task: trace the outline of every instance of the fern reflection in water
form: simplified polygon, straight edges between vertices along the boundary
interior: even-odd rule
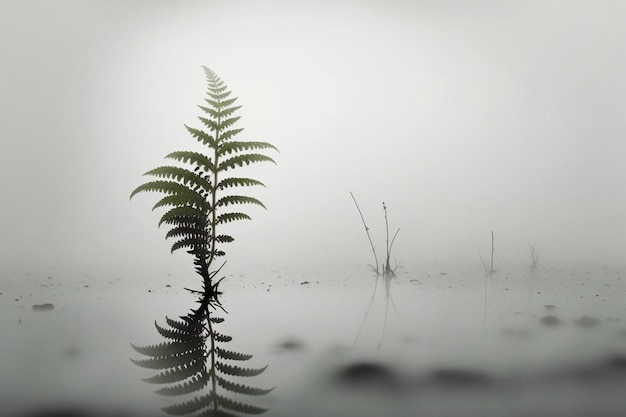
[[[225,320],[220,317],[212,316],[210,308],[214,303],[209,302],[206,306],[176,320],[166,318],[167,327],[163,327],[155,322],[156,330],[168,341],[155,345],[141,347],[133,345],[133,350],[149,358],[140,360],[130,359],[134,364],[145,368],[162,370],[157,374],[144,380],[147,382],[166,385],[155,392],[164,396],[184,396],[200,392],[208,385],[210,389],[208,393],[180,403],[162,408],[166,413],[174,415],[234,416],[233,412],[247,414],[263,414],[267,409],[236,400],[236,396],[257,396],[269,393],[273,389],[262,389],[234,382],[228,377],[253,377],[261,374],[266,368],[246,368],[228,363],[247,361],[253,356],[222,348],[221,345],[231,341],[232,337],[216,331],[215,327]],[[218,387],[230,396],[218,393]]]
[[[198,107],[205,113],[198,118],[208,131],[185,126],[187,130],[208,152],[182,151],[169,153],[166,158],[188,166],[161,166],[143,174],[158,178],[137,187],[131,194],[131,199],[138,193],[149,191],[166,194],[152,208],[170,207],[160,219],[159,225],[166,224],[171,227],[165,237],[175,239],[171,251],[185,249],[194,259],[195,271],[202,277],[203,291],[188,290],[199,296],[200,307],[178,320],[166,319],[167,327],[162,327],[155,323],[157,331],[169,341],[157,345],[132,348],[150,358],[132,361],[139,366],[163,370],[158,374],[146,380],[153,383],[172,384],[157,391],[160,395],[179,396],[197,392],[210,385],[208,394],[162,409],[169,414],[182,415],[199,412],[204,416],[231,416],[235,413],[262,414],[266,409],[247,404],[218,393],[218,387],[231,394],[250,395],[263,395],[272,390],[255,388],[230,381],[227,377],[251,377],[261,374],[265,368],[243,368],[226,361],[247,361],[251,356],[221,348],[221,344],[229,342],[232,338],[214,330],[214,326],[224,321],[210,313],[220,307],[225,312],[218,300],[220,283],[224,278],[216,279],[224,263],[218,268],[213,267],[214,260],[225,255],[220,245],[234,241],[231,235],[221,233],[222,225],[236,221],[250,219],[249,215],[241,211],[231,211],[229,206],[250,204],[265,207],[261,201],[251,196],[227,193],[236,187],[263,186],[262,182],[252,178],[228,175],[241,167],[260,162],[275,162],[272,158],[259,152],[263,150],[278,150],[268,142],[232,140],[244,129],[233,127],[240,118],[234,114],[239,108],[224,82],[209,68],[203,67],[208,85],[206,104]]]

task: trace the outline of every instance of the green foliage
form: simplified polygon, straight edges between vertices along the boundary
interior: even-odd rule
[[[156,393],[166,396],[190,396],[208,388],[208,393],[162,409],[171,415],[231,416],[238,414],[261,414],[267,409],[245,403],[240,397],[264,395],[271,391],[232,381],[231,378],[253,377],[262,373],[266,368],[247,368],[236,364],[252,359],[251,355],[224,349],[220,346],[231,341],[231,337],[213,329],[225,319],[212,315],[212,310],[223,309],[218,300],[218,286],[223,278],[215,279],[221,268],[211,268],[215,258],[225,255],[222,246],[233,241],[233,237],[222,232],[221,225],[242,220],[249,220],[250,216],[237,207],[252,205],[266,207],[259,199],[244,194],[240,188],[265,185],[256,179],[236,175],[241,167],[262,162],[276,162],[262,151],[278,149],[266,142],[233,140],[243,129],[234,127],[240,118],[234,114],[239,109],[223,81],[210,69],[204,67],[208,85],[206,105],[198,106],[204,114],[199,119],[205,130],[185,126],[190,135],[199,142],[204,152],[180,151],[169,153],[165,158],[179,165],[164,165],[145,172],[153,179],[133,189],[130,198],[141,192],[157,192],[164,195],[154,204],[153,209],[164,208],[165,212],[159,220],[159,225],[168,225],[166,239],[172,239],[171,251],[185,250],[194,257],[195,270],[203,279],[203,291],[188,290],[199,296],[200,306],[190,314],[177,320],[166,318],[166,325],[162,326],[155,322],[156,329],[165,342],[143,347],[131,345],[135,351],[148,358],[131,361],[140,367],[157,370],[157,374],[145,379],[146,382],[163,385]]]
[[[278,150],[268,142],[232,140],[244,130],[235,126],[240,117],[235,115],[240,106],[235,105],[237,98],[233,98],[225,83],[209,68],[203,67],[208,83],[206,105],[197,106],[205,115],[198,117],[205,130],[184,125],[189,134],[199,142],[205,152],[187,151],[176,151],[165,156],[183,166],[164,165],[144,173],[154,179],[139,186],[131,194],[131,199],[140,192],[157,192],[165,195],[152,207],[156,209],[163,207],[167,209],[160,219],[159,226],[167,224],[170,228],[165,237],[173,240],[171,252],[183,249],[193,256],[196,272],[203,277],[205,291],[209,292],[216,287],[211,280],[213,276],[211,266],[215,258],[225,255],[222,245],[234,241],[232,236],[219,232],[220,226],[231,222],[250,219],[249,215],[234,207],[250,205],[265,206],[259,199],[230,190],[264,185],[261,181],[232,174],[239,168],[261,162],[275,162],[272,158],[260,152],[268,150]],[[210,299],[212,294],[206,293]]]
[[[224,321],[222,317],[214,317],[208,308],[202,308],[178,320],[166,319],[167,326],[161,326],[155,322],[156,330],[169,341],[156,345],[142,347],[131,345],[136,352],[149,358],[139,360],[131,359],[132,362],[141,367],[161,371],[155,375],[144,380],[150,383],[164,385],[155,393],[170,397],[189,397],[200,392],[208,386],[208,393],[185,400],[177,404],[163,407],[163,411],[172,415],[234,416],[236,414],[262,414],[266,409],[245,403],[245,397],[265,395],[273,389],[263,389],[232,381],[231,377],[251,377],[261,374],[266,368],[246,368],[236,364],[251,359],[251,355],[223,349],[219,344],[229,342],[232,338],[215,331],[213,326]]]

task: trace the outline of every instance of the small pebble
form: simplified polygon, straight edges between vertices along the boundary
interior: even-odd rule
[[[595,318],[588,316],[584,316],[576,320],[575,324],[582,328],[589,328],[597,326],[599,324],[599,320]]]
[[[32,306],[32,309],[35,311],[49,311],[54,309],[54,305],[50,303],[46,303],[44,304],[37,304]]]
[[[560,324],[560,319],[557,317],[552,315],[548,315],[541,318],[541,322],[543,325],[552,327]]]

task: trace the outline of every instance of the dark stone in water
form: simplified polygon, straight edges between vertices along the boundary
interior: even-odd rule
[[[576,325],[583,328],[589,328],[597,326],[600,322],[598,319],[588,316],[583,316],[575,321]]]
[[[50,303],[45,303],[43,304],[37,304],[32,306],[32,309],[35,311],[49,311],[54,309],[54,305]]]
[[[348,365],[340,369],[335,376],[337,381],[343,385],[356,388],[374,387],[379,388],[395,388],[398,382],[398,378],[390,368],[384,365],[370,362],[361,362]]]
[[[277,345],[277,348],[282,351],[299,351],[304,349],[304,344],[298,340],[290,339],[282,342]]]
[[[547,316],[542,317],[540,321],[543,325],[551,327],[559,325],[561,323],[560,319],[557,316],[549,315]]]
[[[622,354],[618,354],[605,357],[604,359],[592,363],[586,364],[566,370],[563,376],[582,382],[590,384],[596,384],[605,381],[615,381],[616,377],[621,379],[626,376],[626,357]]]
[[[66,357],[67,358],[73,359],[79,357],[81,353],[80,349],[77,347],[68,347],[63,350],[62,355]]]
[[[309,281],[304,281],[299,284],[301,285],[305,285],[309,284]]]
[[[610,357],[606,360],[606,364],[611,370],[616,371],[622,373],[626,373],[626,356],[624,355],[616,355]]]
[[[489,385],[494,381],[490,375],[477,371],[462,369],[438,369],[433,372],[430,378],[434,384],[453,388],[462,388],[481,387]]]
[[[25,413],[21,413],[18,417],[132,417],[144,417],[144,414],[136,414],[119,407],[102,409],[101,407],[88,407],[69,404],[58,404],[45,407],[41,407],[35,408]],[[6,416],[3,412],[2,417]]]
[[[62,407],[37,410],[23,416],[24,417],[92,417],[96,415],[96,412],[91,413],[86,410],[81,409],[67,406]]]

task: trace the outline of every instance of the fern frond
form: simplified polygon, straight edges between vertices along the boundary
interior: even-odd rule
[[[213,332],[213,335],[216,341],[226,343],[231,341],[233,337],[226,335],[216,332]]]
[[[228,391],[235,393],[254,396],[259,396],[268,394],[274,390],[274,388],[266,389],[257,388],[235,383],[227,380],[218,376],[217,379],[221,387]]]
[[[180,321],[172,319],[166,316],[166,321],[168,325],[179,330],[189,332],[197,331],[203,327],[200,320],[190,318],[187,316],[183,316]]]
[[[153,192],[160,192],[166,194],[174,194],[183,193],[189,191],[189,189],[183,185],[177,182],[171,181],[152,181],[147,183],[143,184],[138,187],[131,193],[130,198],[131,199],[140,192],[144,192],[148,191]]]
[[[204,361],[194,361],[182,366],[171,368],[151,377],[142,379],[146,382],[158,384],[174,383],[190,377],[200,372],[204,369]]]
[[[152,211],[160,207],[169,206],[188,206],[205,210],[210,210],[210,205],[202,195],[196,192],[192,191],[188,191],[183,193],[168,195],[164,197],[160,200],[153,206]]]
[[[245,165],[250,165],[251,163],[262,162],[268,162],[277,163],[270,157],[265,155],[259,154],[242,154],[227,159],[221,162],[217,168],[217,171],[220,172],[236,168],[237,166],[241,167]]]
[[[229,127],[236,123],[240,118],[239,116],[235,116],[237,117],[232,117],[221,121],[218,126],[219,129],[224,129]],[[241,107],[242,106],[235,106],[237,107],[226,108],[222,110],[218,113],[220,118],[224,117],[229,115]],[[220,138],[221,141],[225,141],[225,139],[221,137]]]
[[[191,291],[200,295],[200,306],[188,315],[177,320],[166,318],[167,325],[162,326],[155,322],[158,333],[170,341],[156,345],[140,347],[131,345],[135,351],[148,357],[141,360],[130,360],[139,366],[160,371],[144,381],[157,384],[168,384],[155,392],[169,396],[189,395],[205,389],[209,391],[207,395],[196,397],[189,401],[162,408],[166,413],[177,415],[193,413],[197,416],[233,417],[237,414],[261,414],[267,409],[243,403],[219,394],[216,390],[217,382],[224,393],[231,395],[263,395],[273,390],[256,388],[227,380],[228,376],[249,377],[261,374],[266,368],[245,368],[224,363],[230,361],[247,361],[253,356],[221,348],[221,344],[230,342],[233,337],[213,331],[212,324],[222,323],[223,318],[212,317],[209,312],[213,309],[223,308],[218,300],[220,279],[216,276],[221,270],[212,266],[216,257],[223,256],[222,245],[233,241],[232,236],[220,232],[218,225],[251,218],[248,214],[228,211],[229,205],[250,204],[266,207],[259,199],[244,195],[224,195],[229,188],[265,185],[256,179],[234,176],[230,177],[221,172],[259,162],[275,162],[271,157],[261,154],[265,150],[278,150],[267,142],[233,140],[244,130],[236,125],[240,118],[236,113],[241,107],[224,82],[209,68],[203,67],[207,81],[207,99],[199,108],[203,112],[199,120],[202,124],[200,129],[185,125],[187,132],[196,140],[208,148],[209,154],[187,151],[172,152],[165,157],[185,166],[163,165],[143,174],[157,178],[136,188],[130,197],[146,190],[163,194],[152,209],[167,207],[158,224],[168,224],[166,239],[173,238],[172,252],[182,248],[192,255],[195,270],[203,279],[203,291]],[[206,342],[211,337],[210,351]]]
[[[216,109],[208,107],[202,106],[197,106],[201,109],[206,113],[212,117],[216,119],[226,117],[233,113],[237,110],[241,108],[241,106],[235,106],[227,108],[222,109],[216,108]],[[233,118],[224,120],[221,124],[217,125],[219,129],[227,127],[235,123],[240,117],[235,117]],[[209,120],[205,118],[204,120]]]
[[[189,226],[179,226],[173,228],[166,233],[166,239],[174,237],[175,238],[183,236],[188,236],[207,239],[210,236],[208,231],[201,228],[197,228]]]
[[[199,397],[196,397],[189,401],[174,405],[163,407],[162,410],[167,413],[173,415],[184,415],[193,413],[198,411],[206,407],[212,402],[215,397],[215,393],[210,393]]]
[[[202,68],[206,71],[205,72],[208,83],[208,89],[207,94],[215,100],[222,100],[229,96],[232,93],[229,91],[225,91],[228,89],[222,79],[209,69],[205,67]]]
[[[166,369],[179,367],[196,361],[204,360],[204,352],[199,346],[198,348],[179,354],[174,354],[166,356],[153,357],[148,359],[138,360],[130,358],[131,362],[138,366],[148,369]]]
[[[219,100],[221,101],[226,99],[231,93],[231,91],[226,91],[227,88],[220,79],[219,86],[216,84],[209,81],[210,86],[207,95],[214,100]]]
[[[259,185],[262,186],[266,186],[260,181],[249,178],[232,177],[230,178],[226,178],[220,181],[217,186],[217,189],[222,190],[230,187],[234,187],[243,186],[243,187]]]
[[[181,354],[195,349],[199,345],[195,342],[191,343],[165,342],[156,345],[142,346],[136,346],[131,343],[131,347],[137,352],[146,356],[159,357],[166,356],[174,354]]]
[[[199,391],[207,385],[210,380],[210,373],[203,372],[190,378],[189,381],[173,386],[167,386],[154,391],[158,394],[166,396],[177,396],[181,395],[188,394]]]
[[[230,237],[232,236],[221,234],[223,235],[217,235],[216,237],[216,241],[222,243],[229,243],[234,241],[234,238]]]
[[[211,159],[203,154],[197,152],[189,151],[177,151],[166,155],[166,158],[172,159],[176,160],[180,162],[193,164],[201,168],[206,172],[214,170],[214,166]]]
[[[223,407],[240,413],[257,415],[255,414],[261,414],[267,411],[267,409],[242,403],[223,396],[217,395],[218,403]]]
[[[190,237],[179,240],[172,245],[171,251],[172,253],[180,249],[185,248],[189,248],[194,249],[209,245],[206,239],[194,237]]]
[[[202,210],[187,206],[178,206],[171,209],[164,214],[161,218],[159,222],[159,227],[164,223],[172,224],[173,220],[176,224],[181,220],[189,219],[190,224],[194,224],[194,222],[201,221],[205,221],[206,213]]]
[[[215,138],[211,135],[201,130],[190,127],[186,125],[184,126],[190,134],[201,143],[205,145],[209,145],[211,148],[216,146]]]
[[[227,87],[223,81],[216,74],[211,71],[211,74],[206,73],[206,67],[202,67],[205,69],[205,74],[207,74],[207,78],[209,86],[207,92],[208,96],[214,100],[218,100],[220,101],[226,99],[231,93],[230,91],[226,91]]]
[[[219,125],[218,124],[215,120],[203,117],[198,117],[199,120],[207,127],[213,132],[219,129]],[[216,142],[214,142],[215,144],[209,146],[212,148],[218,147],[217,146]],[[206,112],[207,112],[207,109],[201,106],[199,106],[200,108]]]
[[[238,101],[238,98],[224,99],[231,93],[229,93],[225,95],[221,95],[214,100],[212,99],[205,99],[204,101],[208,104],[213,108],[227,107],[232,105],[237,99]]]
[[[272,149],[278,151],[278,150],[275,146],[271,144],[266,142],[250,141],[231,141],[233,142],[221,143],[218,151],[218,155],[222,156],[227,154],[231,154],[234,152],[238,152],[252,150]]]
[[[170,179],[174,179],[179,183],[181,183],[186,186],[190,190],[194,189],[195,190],[200,189],[208,191],[212,190],[212,186],[210,182],[195,172],[183,168],[172,166],[161,166],[147,172],[143,175],[150,175],[162,178]]]
[[[267,367],[259,368],[245,368],[237,366],[227,364],[219,362],[216,362],[215,366],[221,373],[233,376],[247,377],[251,377],[259,375],[264,372]]]
[[[244,213],[241,213],[237,212],[235,213],[224,213],[218,216],[216,222],[216,224],[222,224],[229,223],[233,221],[242,220],[251,220],[250,216]]]
[[[220,136],[220,142],[221,146],[220,147],[224,145],[229,140],[244,130],[243,128],[239,128],[237,129],[233,129],[222,132]]]
[[[231,204],[253,204],[258,205],[264,208],[266,208],[264,204],[258,199],[252,197],[235,195],[231,195],[229,196],[225,196],[219,199],[216,203],[218,207],[227,206]]]
[[[219,357],[223,359],[242,361],[248,360],[252,358],[254,356],[249,354],[244,354],[237,352],[222,349],[218,347],[217,346],[216,351],[216,352]]]
[[[172,330],[159,326],[155,320],[155,326],[159,334],[165,338],[174,340],[180,343],[194,343],[201,344],[204,340],[200,332],[195,331],[191,332],[186,332],[178,330]]]

